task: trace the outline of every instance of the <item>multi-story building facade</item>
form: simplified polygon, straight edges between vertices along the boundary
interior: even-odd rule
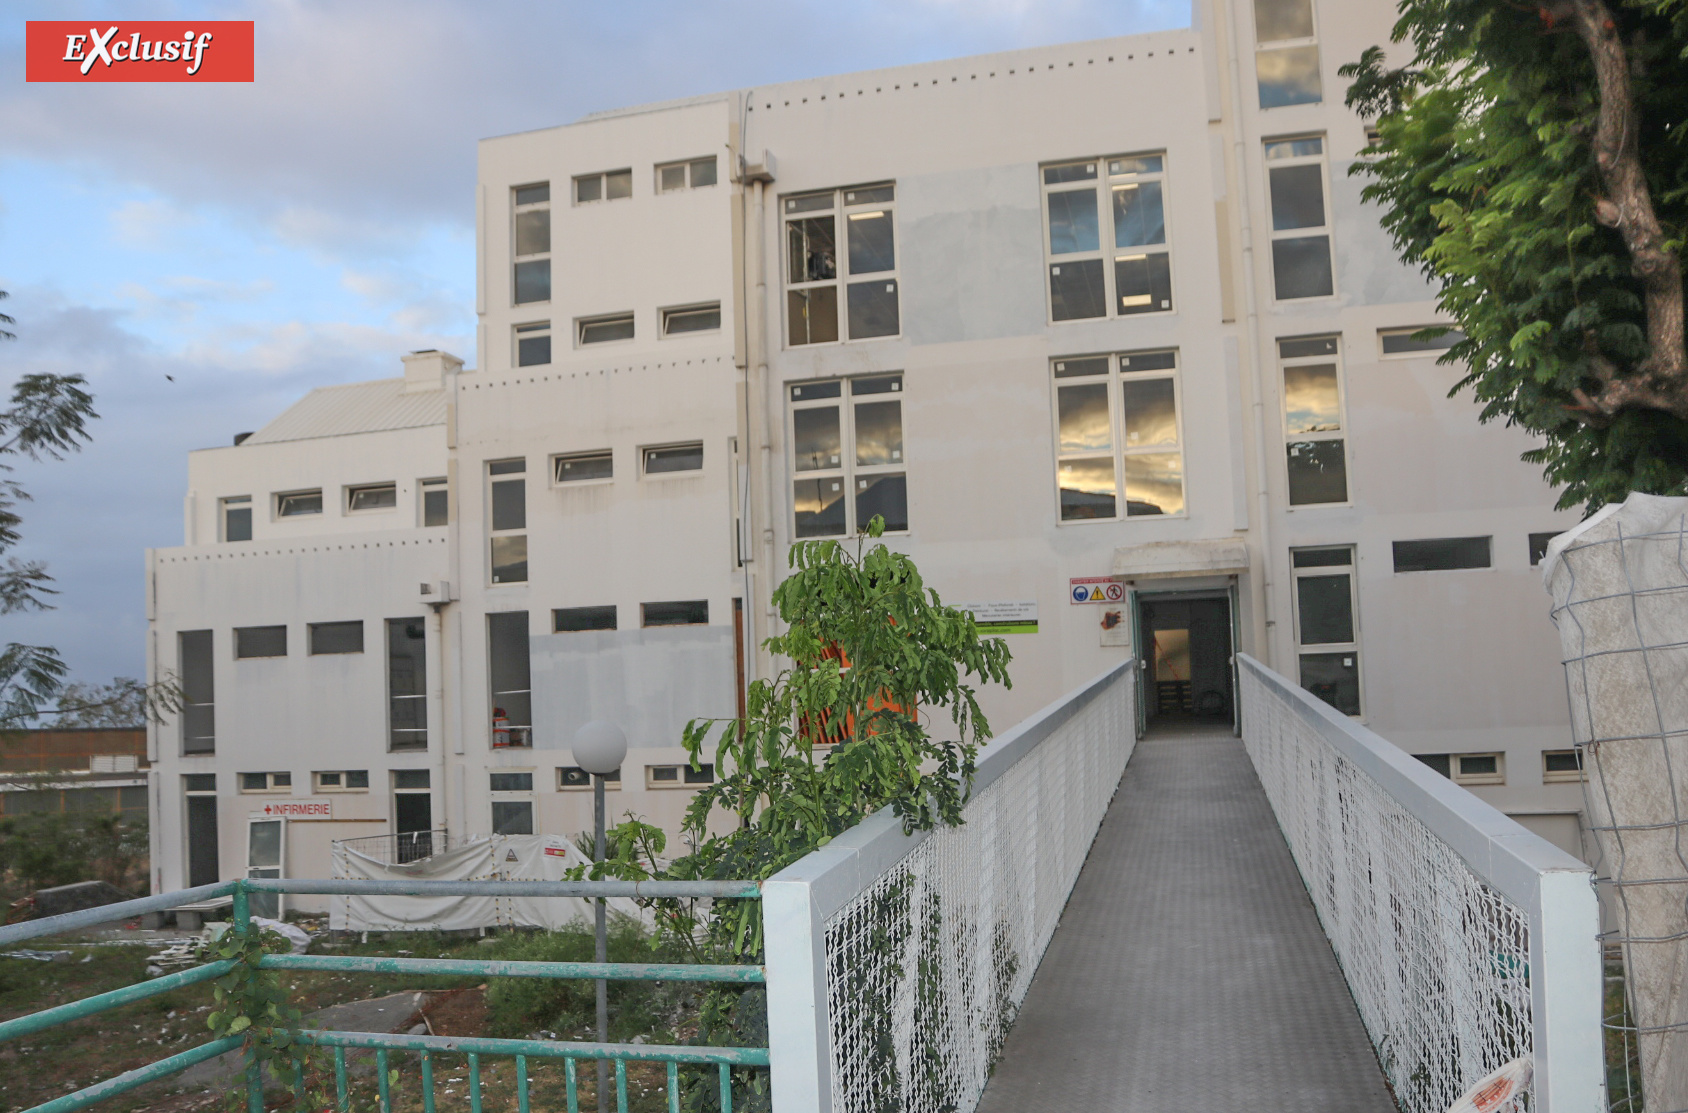
[[[149,553],[150,666],[181,676],[191,706],[154,732],[157,884],[168,887],[240,873],[291,817],[254,868],[323,872],[328,840],[399,831],[582,831],[590,797],[568,754],[574,730],[594,717],[620,721],[633,746],[611,804],[674,826],[695,782],[678,741],[688,718],[733,716],[745,685],[779,667],[758,646],[778,625],[769,600],[796,539],[850,536],[876,513],[942,596],[1011,631],[1014,688],[983,693],[992,722],[1004,727],[1135,650],[1143,661],[1145,715],[1233,715],[1231,652],[1250,652],[1573,850],[1580,796],[1547,605],[1533,568],[1546,537],[1576,521],[1519,455],[1530,443],[1517,431],[1480,426],[1437,342],[1413,335],[1439,319],[1429,287],[1398,261],[1349,168],[1367,145],[1367,122],[1343,107],[1336,68],[1388,34],[1392,5],[1300,0],[1202,0],[1191,29],[904,67],[639,107],[480,145],[476,369],[436,352],[407,355],[404,378],[317,390],[240,444],[192,454],[184,547]]]

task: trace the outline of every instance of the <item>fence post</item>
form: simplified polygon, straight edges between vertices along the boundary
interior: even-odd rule
[[[246,1037],[248,1044],[245,1053],[244,1075],[246,1084],[248,1113],[264,1113],[262,1078],[262,1067],[257,1058],[255,1050],[250,1044],[250,1032]],[[249,894],[244,879],[237,879],[234,883],[231,912],[231,932],[243,935],[254,930],[250,920]],[[249,977],[257,976],[253,972]]]
[[[1547,871],[1540,874],[1538,909],[1532,910],[1531,975],[1536,1106],[1539,1113],[1599,1113],[1605,1109],[1602,1015],[1604,969],[1600,943],[1598,899],[1586,872]]]
[[[824,922],[813,899],[811,880],[803,875],[806,863],[799,861],[762,885],[767,989],[771,1094],[773,1113],[831,1113],[832,1107]],[[810,858],[826,857],[824,849]]]

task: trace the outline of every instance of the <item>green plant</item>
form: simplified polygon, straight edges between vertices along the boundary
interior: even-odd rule
[[[6,875],[11,891],[27,893],[43,888],[97,879],[131,890],[144,883],[144,867],[148,853],[148,825],[145,815],[43,812],[0,818],[0,872]],[[51,792],[51,803],[57,805],[57,791]]]

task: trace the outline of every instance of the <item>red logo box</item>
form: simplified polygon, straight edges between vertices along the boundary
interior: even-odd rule
[[[26,25],[26,79],[30,82],[252,82],[254,78],[254,25],[253,21],[28,21]]]

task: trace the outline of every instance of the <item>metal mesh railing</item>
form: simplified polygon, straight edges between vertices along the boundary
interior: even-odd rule
[[[843,1111],[900,1110],[909,1113],[965,1113],[975,1107],[1120,779],[1134,745],[1133,672],[1127,667],[1069,699],[1078,706],[1045,735],[996,774],[988,750],[980,762],[980,782],[995,774],[966,804],[964,825],[937,829],[824,919],[825,966],[833,1109]]]
[[[461,847],[468,839],[462,835],[451,835],[441,830],[375,835],[335,841],[359,854],[389,865],[404,864],[417,861]]]
[[[1442,1113],[1475,1081],[1509,1061],[1532,1053],[1529,915],[1485,882],[1454,849],[1326,740],[1318,726],[1315,697],[1264,683],[1257,665],[1246,661],[1241,676],[1244,741],[1403,1113]]]

